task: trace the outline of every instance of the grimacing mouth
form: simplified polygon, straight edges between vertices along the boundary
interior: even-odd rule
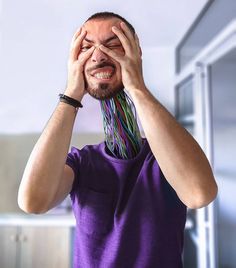
[[[113,70],[109,72],[105,71],[101,71],[103,70],[99,71],[99,70],[93,74],[91,74],[91,76],[96,78],[98,79],[100,79],[107,80],[105,79],[109,80],[114,75],[115,71]]]
[[[103,63],[97,64],[98,65],[92,67],[87,70],[87,74],[88,74],[93,77],[103,79],[110,79],[114,74],[116,70],[116,66],[112,63],[111,63],[105,62],[107,63]]]

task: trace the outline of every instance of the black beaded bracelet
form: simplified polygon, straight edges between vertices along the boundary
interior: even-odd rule
[[[59,97],[60,101],[68,104],[74,106],[72,107],[78,108],[78,107],[82,108],[83,106],[80,101],[79,101],[68,96],[63,94],[59,94]]]

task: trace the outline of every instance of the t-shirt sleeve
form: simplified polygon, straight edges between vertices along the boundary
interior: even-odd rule
[[[75,190],[78,186],[79,180],[79,172],[80,168],[79,168],[81,160],[81,155],[80,150],[75,147],[71,147],[71,151],[68,153],[67,157],[66,162],[65,164],[71,167],[74,173],[74,180],[72,188],[71,193],[75,191]]]

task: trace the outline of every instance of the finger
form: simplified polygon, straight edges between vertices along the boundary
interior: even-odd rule
[[[126,36],[123,31],[115,26],[113,26],[112,29],[112,31],[116,34],[120,41],[125,51],[125,54],[128,54],[126,53],[130,54],[132,49],[131,46],[130,42]]]
[[[71,49],[70,58],[73,61],[77,60],[78,58],[79,53],[81,48],[81,44],[83,40],[87,33],[86,31],[81,30],[81,32],[77,38],[72,45]]]
[[[120,63],[121,62],[121,58],[117,53],[112,50],[108,48],[103,45],[101,45],[100,44],[99,49],[106,54]]]
[[[130,29],[125,22],[121,22],[120,24],[121,28],[126,36],[131,42],[132,44],[133,42],[135,38],[134,39],[134,34]]]
[[[71,41],[71,45],[72,45],[81,32],[82,28],[83,27],[78,28],[77,30],[74,34]]]
[[[135,39],[136,46],[140,54],[141,57],[142,55],[142,53],[139,40],[138,35],[135,33],[134,37]]]
[[[139,39],[137,34],[136,35],[136,32],[134,36],[135,40],[136,43],[139,47],[140,45]]]
[[[82,65],[83,67],[86,62],[90,57],[95,49],[95,46],[90,47],[85,53],[84,53],[79,56],[79,62],[81,63],[81,67]]]
[[[85,31],[81,26],[80,30],[79,28],[77,32],[74,33],[76,34],[74,34],[71,42],[71,46],[72,48],[80,36],[84,34],[85,32]]]

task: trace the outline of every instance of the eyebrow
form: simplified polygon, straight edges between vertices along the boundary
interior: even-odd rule
[[[105,44],[108,43],[113,40],[118,39],[119,41],[119,38],[115,35],[112,36],[106,39],[101,43]],[[86,38],[84,40],[89,43],[95,43],[91,40]]]

